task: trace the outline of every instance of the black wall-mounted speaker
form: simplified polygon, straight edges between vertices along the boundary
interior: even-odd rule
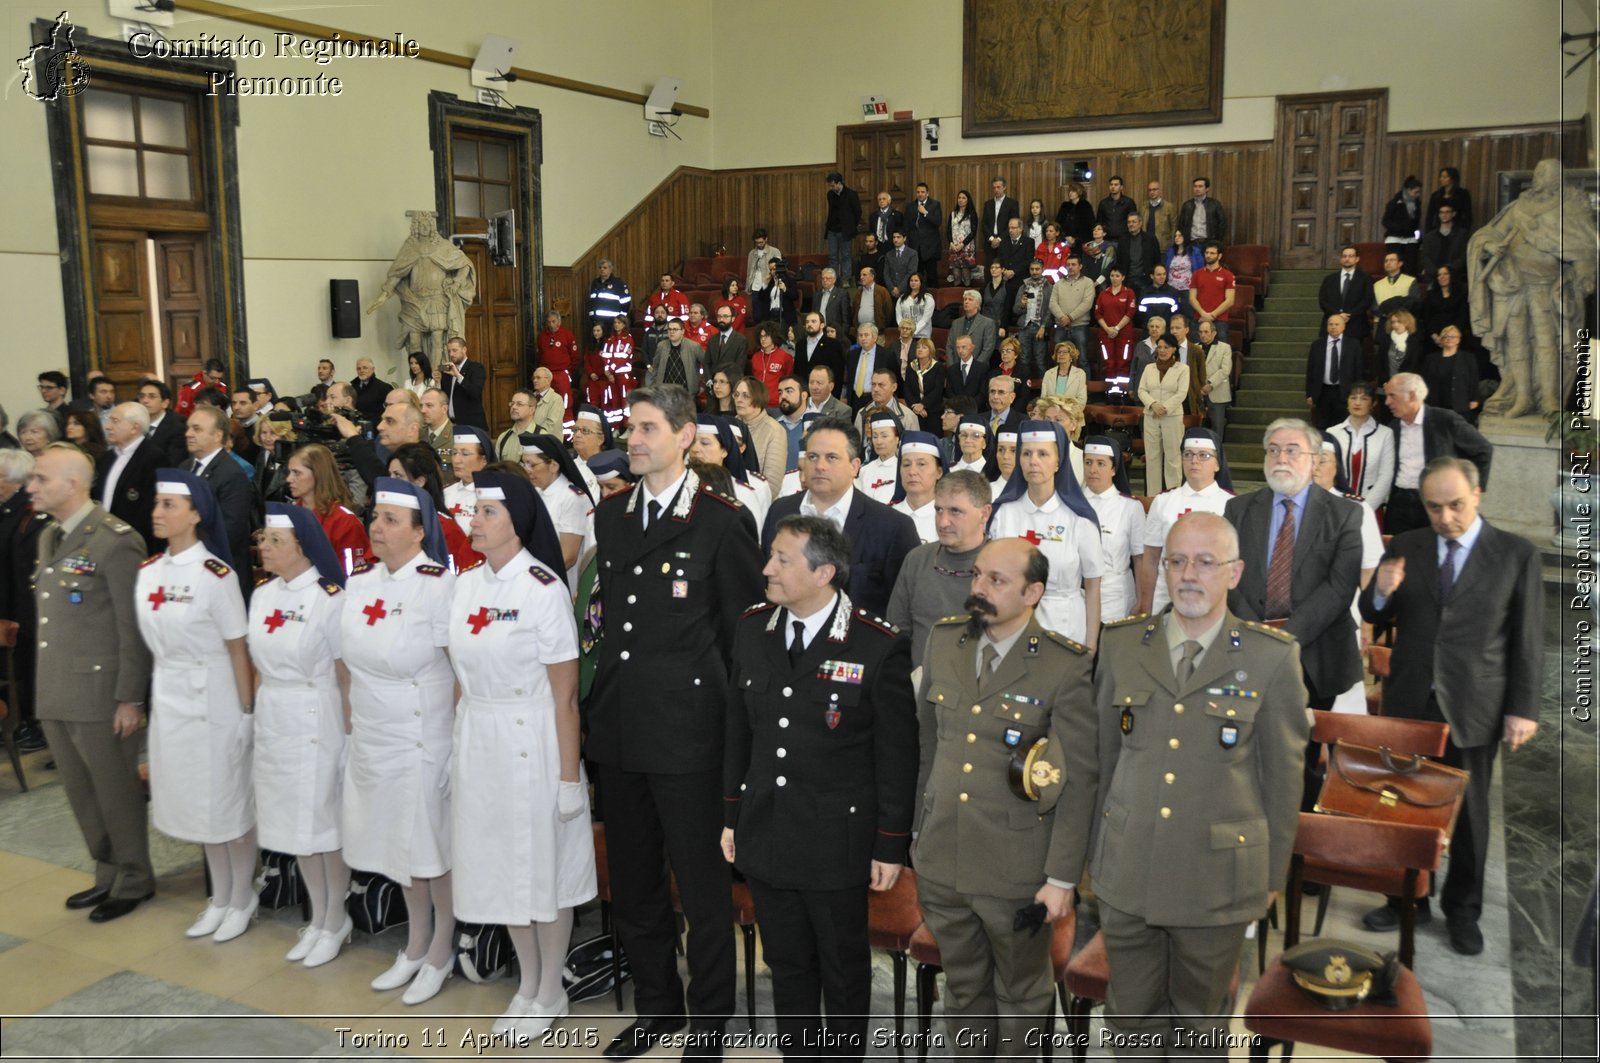
[[[361,311],[359,300],[358,282],[353,279],[330,279],[331,334],[335,338],[359,338],[361,334]]]

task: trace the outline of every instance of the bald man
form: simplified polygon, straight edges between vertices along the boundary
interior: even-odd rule
[[[87,457],[69,443],[55,443],[39,456],[28,485],[34,506],[56,520],[41,534],[35,585],[38,620],[37,668],[51,680],[38,686],[37,711],[75,817],[95,866],[94,885],[65,899],[68,909],[90,909],[90,921],[105,922],[129,913],[155,892],[148,848],[145,795],[137,771],[151,661],[136,622],[135,580],[145,554],[145,543],[132,527],[94,504],[89,493],[95,472]]]

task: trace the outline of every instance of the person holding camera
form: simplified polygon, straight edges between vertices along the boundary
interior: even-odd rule
[[[767,262],[767,282],[764,288],[751,291],[752,315],[757,322],[775,321],[782,325],[785,331],[796,323],[797,291],[793,286],[793,279],[789,273],[786,261],[775,257]]]

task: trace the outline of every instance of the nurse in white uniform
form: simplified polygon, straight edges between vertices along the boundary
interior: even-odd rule
[[[1085,495],[1098,516],[1105,557],[1105,568],[1101,585],[1101,607],[1103,622],[1109,623],[1134,613],[1137,602],[1133,561],[1143,556],[1144,507],[1130,494],[1123,456],[1116,440],[1106,436],[1092,436],[1084,444]]]
[[[750,512],[758,529],[762,527],[772,501],[769,486],[760,475],[750,473],[739,450],[733,426],[728,418],[707,414],[700,414],[697,419],[696,438],[690,449],[690,458],[727,469],[733,482],[735,496]]]
[[[536,1037],[569,1011],[561,976],[572,928],[572,909],[596,895],[595,862],[586,786],[580,763],[577,630],[572,602],[560,573],[561,559],[540,496],[527,478],[488,470],[477,477],[478,501],[472,544],[487,560],[458,577],[450,618],[448,649],[459,687],[452,782],[455,913],[460,920],[507,925],[522,973],[520,986],[493,1030]]]
[[[1006,489],[1017,465],[1018,445],[1018,432],[1011,430],[996,433],[993,464],[996,475],[991,482],[991,488],[996,501]]]
[[[447,654],[449,616],[455,580],[441,527],[429,493],[400,478],[380,477],[375,481],[373,516],[369,531],[375,561],[359,566],[346,584],[340,634],[344,662],[350,673],[351,728],[342,807],[344,861],[354,869],[381,874],[401,885],[408,913],[408,940],[391,967],[370,983],[379,992],[408,986],[402,1002],[415,1006],[435,996],[454,966],[454,919],[451,892],[449,777],[454,716],[453,676]]]
[[[575,595],[580,571],[594,547],[594,514],[598,493],[592,493],[580,472],[580,464],[566,450],[563,442],[548,434],[523,433],[518,437],[523,449],[521,465],[538,492],[560,539],[565,580],[570,594]]]
[[[343,759],[349,719],[349,674],[341,660],[340,627],[345,573],[313,511],[296,505],[268,502],[265,525],[260,537],[262,564],[270,574],[257,586],[251,600],[247,640],[257,674],[254,723],[254,778],[260,846],[295,855],[312,907],[312,920],[285,958],[313,967],[330,962],[349,939],[354,925],[344,906],[351,874],[341,855],[340,804]]]
[[[1179,517],[1188,512],[1203,512],[1222,515],[1227,501],[1233,497],[1232,483],[1219,437],[1209,428],[1191,427],[1185,431],[1179,451],[1184,482],[1154,497],[1148,511],[1143,538],[1145,546],[1139,574],[1139,594],[1144,607],[1137,611],[1154,614],[1160,613],[1170,602],[1160,565],[1168,534]]]
[[[990,526],[990,538],[1023,537],[1038,546],[1049,562],[1049,578],[1036,612],[1041,625],[1093,649],[1097,644],[1101,613],[1100,590],[1104,558],[1097,516],[1063,459],[1069,444],[1064,428],[1052,421],[1023,421],[1019,435],[1019,452],[1014,473],[997,500]]]
[[[1347,492],[1341,448],[1334,433],[1324,429],[1320,455],[1314,468],[1313,483],[1336,496],[1360,507],[1362,519],[1362,554],[1357,591],[1352,602],[1352,609],[1360,636],[1360,645],[1364,657],[1370,638],[1370,626],[1363,621],[1355,603],[1373,576],[1382,558],[1384,547],[1374,510],[1360,498]],[[1331,711],[1354,714],[1367,714],[1366,691],[1364,680],[1359,680],[1335,698]]]
[[[899,455],[899,477],[890,507],[909,516],[915,523],[920,544],[937,542],[934,493],[937,483],[944,474],[942,455],[938,439],[931,433],[916,431],[906,433]]]
[[[444,488],[444,500],[451,516],[463,533],[470,535],[470,523],[477,502],[473,485],[475,473],[486,466],[493,451],[493,445],[486,431],[472,426],[455,426],[452,442],[451,471],[457,481]]]
[[[886,505],[891,503],[898,481],[899,459],[898,454],[903,426],[898,416],[888,411],[879,411],[868,418],[864,427],[874,456],[871,460],[863,460],[854,487],[870,498]]]
[[[210,937],[222,943],[247,931],[258,905],[253,880],[257,853],[251,767],[253,682],[245,640],[246,615],[242,592],[232,571],[226,530],[210,484],[185,471],[158,470],[151,524],[154,535],[167,541],[167,551],[147,559],[139,572],[135,600],[140,631],[154,659],[149,740],[151,803],[155,827],[171,837],[203,845],[212,892],[209,905],[186,933],[189,938]]]

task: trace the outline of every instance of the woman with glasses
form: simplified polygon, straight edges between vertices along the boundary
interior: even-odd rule
[[[247,640],[256,671],[254,785],[260,846],[295,855],[313,914],[285,959],[313,968],[334,960],[353,932],[353,921],[343,908],[351,874],[341,855],[340,801],[344,751],[350,716],[349,673],[342,660],[340,625],[346,574],[313,510],[297,505],[267,502],[265,526],[257,535],[262,566],[268,574],[251,597]]]
[[[1165,579],[1161,576],[1160,562],[1168,534],[1179,516],[1192,510],[1222,515],[1226,504],[1233,495],[1233,487],[1219,435],[1204,427],[1192,427],[1183,432],[1180,451],[1183,479],[1178,485],[1151,499],[1143,535],[1144,555],[1138,570],[1138,591],[1141,603],[1136,612],[1159,613],[1169,602]]]
[[[238,580],[233,576],[226,528],[210,485],[198,476],[171,468],[157,471],[151,529],[168,547],[140,567],[134,600],[140,632],[153,657],[149,750],[152,817],[158,831],[203,847],[211,894],[208,905],[185,934],[225,942],[244,934],[255,914],[256,814],[251,768],[254,683],[246,642],[246,609]]]
[[[476,503],[476,492],[473,486],[476,474],[487,466],[492,452],[492,443],[485,430],[469,425],[458,425],[453,428],[452,451],[450,462],[455,481],[444,489],[445,512],[464,534],[470,535],[470,526]]]

